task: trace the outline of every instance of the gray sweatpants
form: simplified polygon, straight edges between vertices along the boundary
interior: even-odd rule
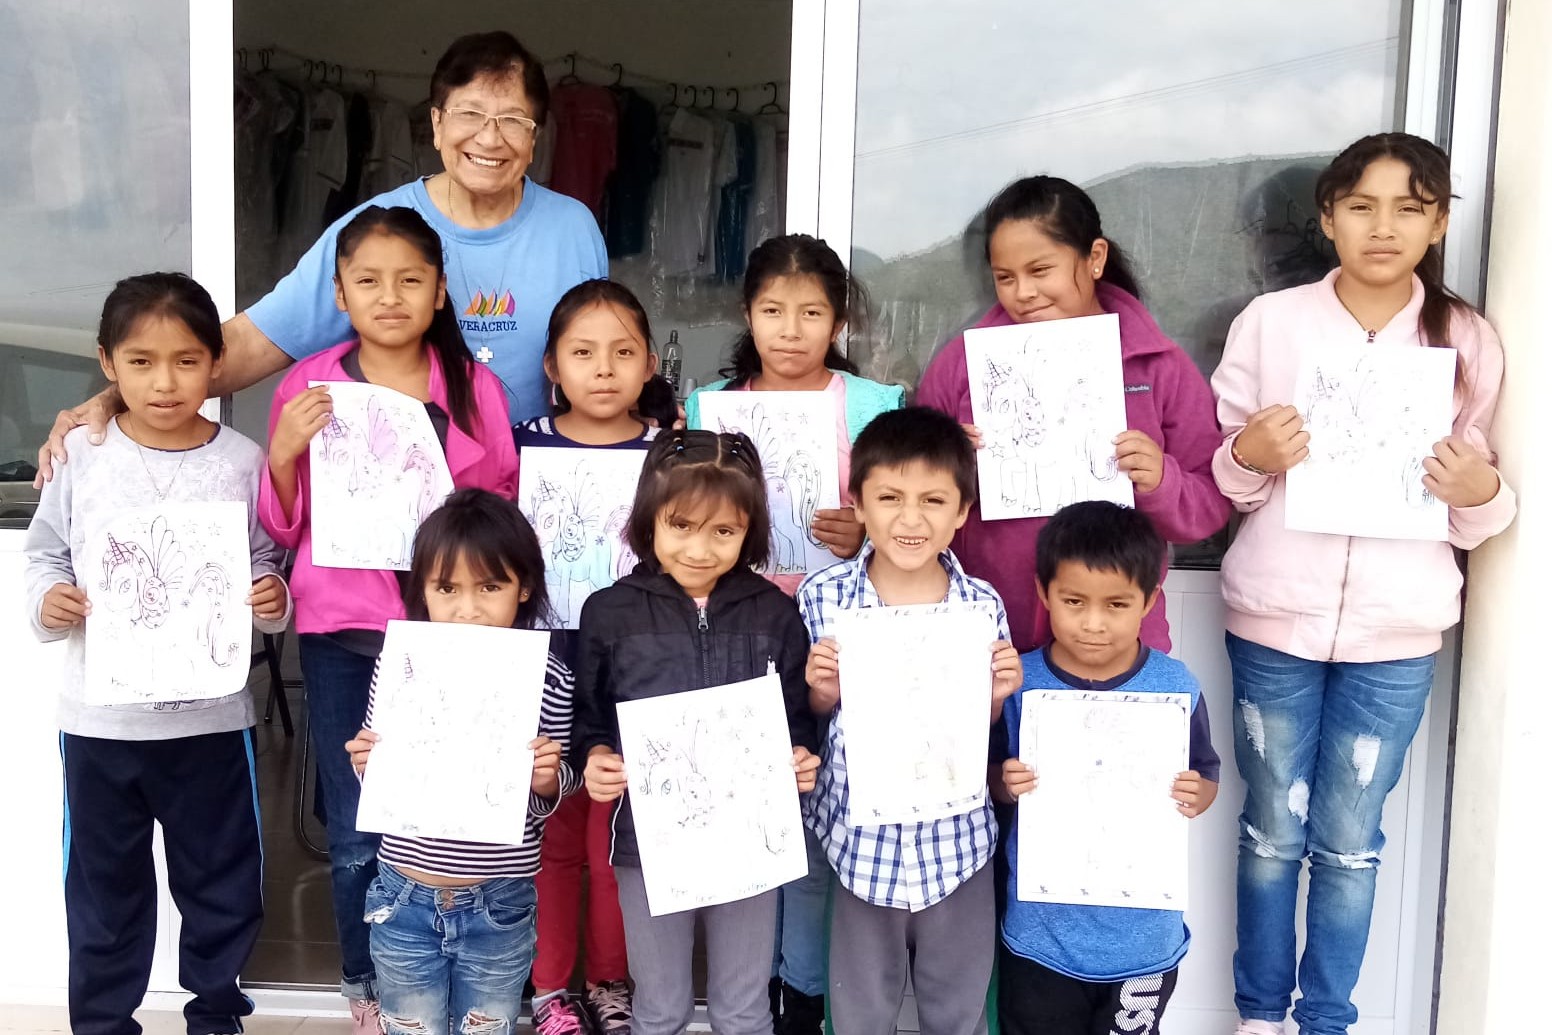
[[[909,973],[913,985],[922,1035],[985,1035],[988,1029],[986,1002],[998,941],[995,911],[993,866],[987,865],[943,900],[918,912],[869,904],[839,884],[835,885],[830,933],[829,1008],[837,1035],[894,1035]]]
[[[773,1022],[769,1007],[768,985],[777,918],[777,892],[773,890],[749,899],[656,917],[650,915],[641,868],[616,865],[615,871],[626,938],[630,974],[635,986],[631,1035],[680,1035],[693,1019],[692,959],[696,919],[701,918],[706,934],[708,1016],[716,1035],[772,1035]]]

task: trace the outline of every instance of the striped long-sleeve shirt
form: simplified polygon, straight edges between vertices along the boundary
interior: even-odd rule
[[[530,792],[523,845],[517,846],[480,843],[433,838],[384,835],[379,848],[380,861],[452,878],[482,880],[509,877],[533,877],[540,868],[540,847],[545,821],[561,800],[581,787],[580,774],[567,762],[573,719],[573,679],[569,668],[553,653],[548,655],[538,734],[560,744],[559,794],[552,800]],[[378,676],[375,670],[364,727],[371,730]]]

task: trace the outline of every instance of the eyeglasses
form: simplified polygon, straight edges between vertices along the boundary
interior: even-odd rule
[[[519,142],[526,140],[536,132],[537,122],[525,116],[512,114],[491,115],[479,110],[462,108],[450,108],[443,111],[443,120],[449,129],[459,134],[473,136],[482,132],[487,124],[493,121],[500,135],[508,141]]]

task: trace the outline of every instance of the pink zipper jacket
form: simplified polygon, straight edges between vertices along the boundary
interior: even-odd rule
[[[1183,350],[1164,334],[1142,303],[1129,293],[1102,281],[1097,284],[1097,298],[1105,311],[1119,315],[1127,427],[1145,432],[1163,451],[1163,477],[1152,493],[1136,493],[1136,508],[1148,515],[1162,536],[1171,543],[1195,543],[1217,532],[1226,523],[1231,507],[1215,485],[1210,467],[1214,450],[1221,440],[1208,384]],[[990,581],[1005,603],[1013,644],[1024,653],[1050,641],[1049,616],[1037,598],[1035,587],[1035,539],[1047,518],[982,521],[978,503],[953,541],[952,549],[970,575]],[[950,340],[930,362],[918,390],[915,402],[943,411],[963,423],[973,423],[963,335]],[[1141,626],[1140,640],[1149,646],[1167,652],[1171,645],[1162,597]],[[974,327],[1008,326],[1016,322],[997,304]]]
[[[1222,362],[1211,379],[1225,436],[1212,461],[1217,483],[1244,517],[1221,568],[1227,630],[1239,637],[1308,660],[1347,662],[1391,661],[1426,656],[1440,649],[1442,632],[1459,621],[1462,575],[1453,548],[1470,549],[1509,526],[1516,511],[1515,494],[1501,478],[1496,496],[1477,507],[1449,509],[1448,542],[1375,539],[1286,530],[1284,478],[1253,474],[1232,460],[1232,443],[1251,415],[1268,406],[1291,403],[1305,348],[1312,343],[1350,342],[1356,349],[1371,343],[1424,346],[1417,323],[1425,292],[1414,275],[1412,299],[1385,327],[1370,335],[1343,306],[1334,289],[1337,270],[1319,282],[1264,295],[1252,301],[1231,326]],[[1456,387],[1453,431],[1493,463],[1495,457],[1488,436],[1502,380],[1503,354],[1495,332],[1480,315],[1458,313],[1451,319],[1449,344],[1459,352],[1465,383]]]
[[[310,508],[310,459],[305,451],[298,460],[295,514],[286,515],[279,502],[267,462],[263,469],[258,506],[260,522],[279,545],[296,553],[291,582],[298,633],[324,633],[353,628],[384,630],[388,621],[404,615],[398,580],[393,571],[326,568],[313,565]],[[472,393],[477,437],[471,437],[450,419],[445,452],[455,487],[482,487],[506,498],[514,497],[517,479],[517,457],[508,420],[506,394],[497,377],[481,364],[475,364]],[[272,438],[283,405],[308,387],[308,381],[350,381],[340,359],[359,344],[353,339],[297,362],[278,386],[271,407],[268,432]],[[436,354],[430,351],[429,395],[445,411],[448,407],[445,380]]]

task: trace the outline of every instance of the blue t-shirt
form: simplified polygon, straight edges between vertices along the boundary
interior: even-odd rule
[[[1018,834],[1016,818],[1007,840],[1008,892],[1002,923],[1002,941],[1011,952],[1071,977],[1088,982],[1113,982],[1175,969],[1189,948],[1190,934],[1180,911],[1019,901],[1017,892]],[[1036,688],[1051,689],[1121,690],[1130,693],[1190,693],[1193,707],[1191,765],[1216,780],[1218,760],[1207,737],[1206,712],[1196,680],[1182,662],[1144,647],[1133,670],[1103,685],[1081,681],[1051,667],[1047,653],[1039,649],[1021,655],[1025,678],[1021,691],[1006,699],[1003,714],[1009,756],[1018,756],[1023,691]],[[1147,853],[1148,845],[1138,845],[1138,853]]]
[[[510,421],[517,423],[547,413],[548,384],[541,365],[549,314],[563,293],[581,281],[608,276],[604,242],[592,213],[579,202],[525,179],[522,202],[513,217],[497,227],[477,230],[458,226],[446,218],[429,198],[424,181],[417,180],[377,196],[333,223],[271,292],[246,311],[258,329],[293,359],[311,355],[353,336],[347,315],[336,308],[334,290],[335,240],[340,229],[366,205],[411,207],[442,236],[446,266],[448,303],[455,307],[467,346],[506,386]]]

